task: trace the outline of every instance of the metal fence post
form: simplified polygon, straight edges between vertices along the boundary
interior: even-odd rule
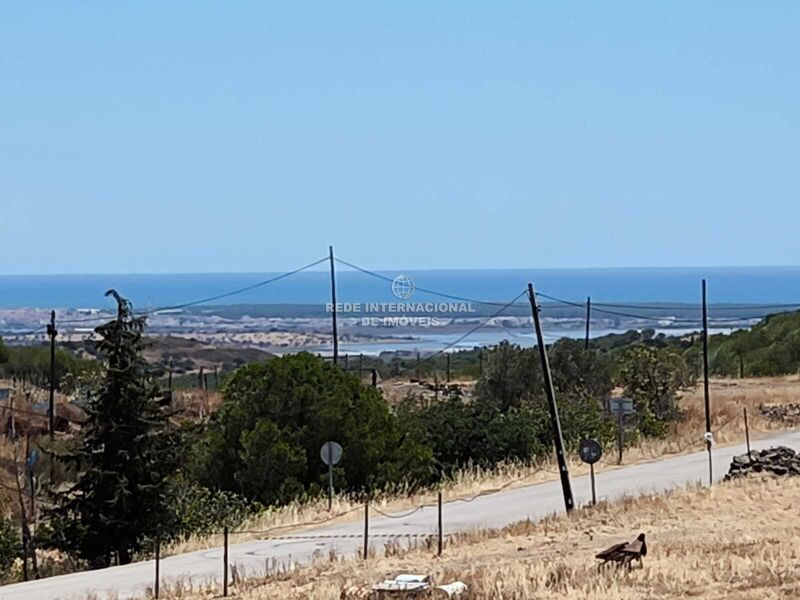
[[[365,512],[363,544],[363,558],[365,561],[368,557],[369,537],[369,498],[365,502]]]
[[[155,546],[155,573],[154,594],[154,598],[159,599],[160,568],[160,539],[156,537]]]
[[[228,548],[229,540],[229,529],[226,525],[224,528],[224,544],[223,563],[224,561],[223,570],[223,597],[227,597],[228,593],[228,562],[229,552]]]
[[[747,409],[748,408],[744,407],[744,421],[746,437],[746,442],[748,458],[752,460],[751,448],[750,443],[749,429]]]
[[[438,556],[441,556],[443,552],[443,523],[442,512],[443,506],[442,493],[439,489],[438,496]]]

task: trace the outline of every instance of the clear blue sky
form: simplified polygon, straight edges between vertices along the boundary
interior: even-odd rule
[[[376,2],[365,2],[5,2],[0,25],[0,273],[275,271],[312,261],[334,244],[339,255],[375,268],[462,268],[800,264],[800,39],[798,2]]]

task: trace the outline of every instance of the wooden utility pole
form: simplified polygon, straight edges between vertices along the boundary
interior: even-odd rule
[[[706,443],[708,455],[709,469],[709,485],[713,484],[712,444],[711,435],[710,394],[709,387],[709,371],[708,348],[708,321],[707,298],[707,284],[705,278],[702,281],[702,308],[703,330],[703,361],[704,383],[704,398],[706,433]]]
[[[50,339],[50,374],[49,397],[49,433],[51,444],[54,440],[55,422],[55,396],[56,378],[55,355],[55,341],[57,333],[55,322],[55,312],[54,309],[51,313],[50,323],[47,326],[47,334]]]
[[[590,334],[591,305],[591,297],[587,297],[586,309],[585,328],[585,342],[584,346],[585,350],[589,350]]]
[[[550,371],[548,358],[539,316],[539,308],[533,284],[528,283],[528,291],[537,339],[546,394],[550,413],[556,453],[565,505],[567,512],[573,511],[574,505],[574,500],[571,488],[567,463],[564,451],[564,446],[555,394]]]
[[[450,352],[446,353],[446,379],[447,383],[450,383],[451,379],[451,357]]]
[[[170,401],[172,401],[173,383],[174,361],[171,355],[168,362],[168,389],[170,397]]]
[[[332,327],[333,349],[333,363],[334,365],[338,364],[338,340],[337,319],[335,269],[335,262],[333,246],[329,246],[329,257],[330,265],[331,285],[332,307]]]

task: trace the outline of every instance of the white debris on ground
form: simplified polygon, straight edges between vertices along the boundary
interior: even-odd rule
[[[369,598],[375,600],[387,599],[399,596],[421,598],[457,598],[467,590],[466,584],[458,581],[447,584],[436,586],[432,584],[430,576],[411,574],[400,574],[392,580],[386,580],[372,586]]]

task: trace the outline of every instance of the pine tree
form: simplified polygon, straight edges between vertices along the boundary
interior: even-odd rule
[[[52,517],[55,544],[98,568],[108,566],[115,554],[121,564],[129,563],[147,540],[152,540],[169,529],[171,516],[166,499],[166,480],[176,465],[177,437],[170,423],[169,397],[154,384],[143,356],[145,319],[134,316],[130,303],[110,289],[106,294],[114,297],[119,305],[117,318],[95,329],[101,338],[98,349],[106,364],[102,383],[88,406],[89,417],[80,443],[72,453],[61,458],[78,473],[76,481],[69,489],[57,495],[57,502]]]

